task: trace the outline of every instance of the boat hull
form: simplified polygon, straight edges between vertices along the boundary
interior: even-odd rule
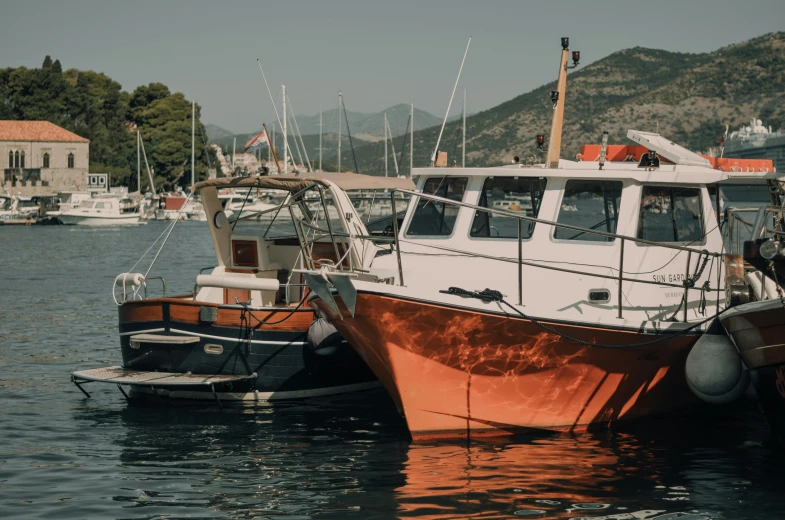
[[[223,375],[257,375],[244,381],[213,385],[221,399],[263,401],[279,399],[296,399],[362,390],[378,386],[377,380],[347,343],[325,355],[308,347],[307,332],[314,317],[313,311],[307,308],[294,311],[288,308],[272,311],[253,311],[254,317],[239,309],[221,308],[217,305],[174,298],[161,298],[127,302],[119,307],[119,322],[123,368],[137,371]],[[134,387],[135,394],[150,393],[188,399],[213,399],[212,389],[202,385],[169,387],[155,384],[143,387]],[[141,342],[133,340],[141,335],[148,335],[192,339],[196,341],[186,343]],[[203,322],[202,309],[215,309],[215,321]],[[272,324],[260,324],[256,318]]]
[[[70,225],[97,226],[136,225],[140,223],[140,218],[138,214],[126,216],[112,217],[103,217],[63,214],[58,217],[63,224]]]
[[[724,314],[721,319],[723,325],[736,346],[745,365],[753,374],[751,378],[759,399],[760,406],[774,434],[781,443],[785,443],[785,306],[778,298],[741,305],[732,309]]]
[[[353,318],[337,297],[343,315],[341,320],[321,299],[313,299],[310,303],[333,323],[377,375],[405,417],[414,440],[436,437],[459,437],[507,434],[530,430],[581,430],[592,426],[650,415],[697,403],[684,379],[684,366],[688,352],[699,335],[681,335],[647,347],[604,348],[581,345],[546,331],[526,319],[379,294],[359,292]],[[582,325],[550,324],[562,332],[592,342],[615,344],[637,343],[653,338],[651,334]]]

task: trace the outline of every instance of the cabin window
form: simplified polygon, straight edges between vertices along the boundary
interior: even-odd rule
[[[414,236],[448,236],[452,235],[459,210],[459,206],[451,205],[441,202],[419,197],[417,206],[407,230],[407,235]],[[422,192],[427,194],[449,199],[455,201],[462,201],[468,182],[468,177],[433,177],[426,180]]]
[[[697,188],[687,188],[660,186],[643,186],[640,208],[638,232],[636,237],[655,242],[693,242],[702,240],[704,236],[704,229],[702,216],[701,191]]]
[[[104,202],[97,202],[94,207],[96,208],[94,209],[104,209]]]
[[[73,153],[69,153],[67,157],[67,167],[71,169],[74,168],[74,155]]]
[[[50,158],[49,153],[44,153],[43,156],[43,168],[50,168]]]
[[[579,180],[568,180],[566,184],[557,223],[610,233],[615,233],[617,228],[619,207],[623,183],[619,181]],[[614,238],[595,234],[588,231],[580,231],[557,227],[554,233],[554,238],[561,240],[573,240],[603,242],[613,242]]]
[[[21,151],[20,158],[20,168],[25,168],[25,152],[23,151]]]
[[[546,179],[542,178],[512,177],[489,177],[484,182],[478,206],[489,208],[496,210],[502,210],[528,217],[538,217],[541,201],[546,185]],[[513,217],[496,213],[490,213],[477,210],[475,213],[470,235],[474,237],[497,238],[518,238],[518,219]],[[535,222],[522,221],[522,238],[529,239],[533,233]]]

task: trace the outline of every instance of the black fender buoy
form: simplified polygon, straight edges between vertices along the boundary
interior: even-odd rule
[[[343,336],[339,333],[335,327],[324,319],[320,317],[313,321],[308,330],[307,337],[308,346],[311,351],[320,356],[330,356],[335,354],[341,346],[344,340]]]

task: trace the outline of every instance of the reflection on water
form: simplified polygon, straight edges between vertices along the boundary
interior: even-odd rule
[[[403,421],[382,391],[273,406],[229,406],[223,410],[211,403],[126,402],[113,386],[91,385],[92,399],[85,399],[67,378],[75,368],[120,363],[116,334],[116,311],[108,291],[116,274],[127,269],[163,228],[155,223],[133,229],[93,230],[46,228],[0,229],[0,429],[0,515],[4,518],[380,518],[403,517],[442,518],[611,518],[615,519],[782,518],[785,505],[784,453],[769,442],[766,426],[755,408],[746,404],[727,410],[705,409],[687,416],[667,417],[618,426],[614,431],[578,435],[526,436],[468,445],[457,443],[410,445]],[[173,293],[190,291],[196,271],[215,262],[203,224],[184,223],[176,228],[158,264]]]

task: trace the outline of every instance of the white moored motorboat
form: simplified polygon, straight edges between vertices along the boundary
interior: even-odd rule
[[[64,212],[59,215],[59,219],[65,224],[92,226],[136,225],[140,223],[140,214],[136,211],[123,211],[127,206],[122,199],[114,197],[101,197],[82,201],[77,207]]]

